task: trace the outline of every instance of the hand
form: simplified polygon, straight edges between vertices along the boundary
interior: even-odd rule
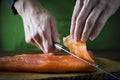
[[[46,53],[50,52],[54,50],[54,46],[53,43],[55,42],[59,42],[58,33],[56,27],[56,20],[50,15],[51,14],[47,12],[36,0],[18,0],[15,4],[14,6],[19,14],[22,18],[24,23],[25,39],[27,43],[31,44],[38,47],[42,49],[42,51]]]
[[[114,14],[117,9],[119,8],[120,4],[120,0],[77,0],[76,4],[74,8],[73,15],[72,14],[71,28],[70,33],[72,37],[75,41],[85,41],[89,38],[90,40],[94,40],[99,34],[103,28],[106,22],[110,16]]]

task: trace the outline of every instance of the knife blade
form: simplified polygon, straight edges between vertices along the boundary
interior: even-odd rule
[[[56,48],[65,52],[73,56],[78,59],[79,59],[84,62],[90,65],[91,66],[92,66],[101,71],[114,78],[118,80],[120,80],[120,78],[119,78],[111,73],[101,68],[100,68],[98,64],[93,64],[87,61],[80,57],[79,57],[76,55],[70,52],[68,48],[58,43],[56,43],[54,44],[55,48]]]

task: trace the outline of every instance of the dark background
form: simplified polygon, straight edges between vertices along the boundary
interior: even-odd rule
[[[11,11],[10,7],[6,1],[7,0],[0,0],[0,51],[8,51],[25,50],[39,50],[39,49],[35,47],[25,43],[24,33],[23,24],[21,17],[18,15],[14,15]],[[88,39],[87,44],[88,48],[94,50],[120,50],[120,7],[119,10],[112,16],[111,17],[107,22],[99,37],[95,40],[93,41],[89,41]],[[62,44],[62,38],[68,35],[69,35],[70,25],[72,13],[76,0],[43,0],[39,0],[44,7],[56,18],[57,22],[57,27],[59,34],[60,39]]]

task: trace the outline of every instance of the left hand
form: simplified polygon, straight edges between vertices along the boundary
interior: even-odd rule
[[[71,28],[70,33],[72,37],[75,41],[85,41],[89,38],[91,39],[89,40],[94,40],[99,34],[103,28],[106,22],[110,16],[114,14],[119,7],[120,5],[120,0],[77,0],[76,4],[74,8],[73,15],[72,14]]]

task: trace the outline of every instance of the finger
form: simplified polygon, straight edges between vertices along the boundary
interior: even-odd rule
[[[38,46],[34,41],[31,36],[30,30],[30,26],[26,24],[28,23],[25,22],[25,20],[23,20],[24,22],[24,27],[25,37],[25,41],[30,44],[34,46],[38,47]]]
[[[34,46],[39,47],[39,46],[36,42],[34,36],[36,36],[32,34],[34,34],[33,31],[32,26],[31,28],[29,25],[25,26],[25,30],[24,28],[26,37],[26,42],[33,45]]]
[[[75,27],[79,27],[80,28],[75,28],[74,37],[75,41],[77,41],[81,39],[82,31],[84,27],[85,22],[87,17],[91,11],[93,7],[96,3],[98,1],[94,0],[90,1],[92,0],[86,0],[86,2],[84,2],[84,4],[76,20],[76,24]],[[79,29],[79,30],[78,31],[78,29]]]
[[[53,42],[58,42],[59,43],[60,42],[57,30],[56,26],[56,22],[54,18],[51,18],[50,23],[51,30],[52,34],[51,32]]]
[[[39,30],[39,33],[41,35],[42,38],[41,39],[42,39],[42,44],[44,48],[44,51],[45,53],[52,52],[54,50],[54,47],[53,47],[52,36],[51,36],[52,34],[51,34],[51,29],[50,29],[50,21],[48,20],[44,24],[45,24],[39,27],[43,27],[44,29]],[[47,23],[46,23],[47,22]],[[41,35],[42,34],[42,35]]]
[[[70,35],[71,33],[72,38],[74,38],[74,31],[75,27],[76,19],[83,5],[83,1],[81,0],[77,0],[75,5],[72,17],[71,24]]]
[[[44,48],[42,42],[42,38],[41,40],[42,37],[38,34],[37,34],[32,38],[34,41],[34,42],[37,46],[39,48],[44,52]]]
[[[74,40],[77,41],[75,42],[80,41],[81,36],[82,32],[81,34],[82,30],[83,27],[79,27],[84,25],[85,24],[81,21],[78,22],[80,23],[76,23],[75,27],[76,25],[74,32]]]
[[[41,39],[42,37],[41,36],[42,34],[39,35],[38,30],[42,30],[40,28],[38,29],[39,26],[42,26],[38,24],[38,20],[33,20],[33,16],[29,16],[30,19],[29,20],[27,20],[27,23],[32,25],[29,27],[29,31],[30,32],[29,34],[32,41],[29,43],[34,45],[34,44],[44,52],[44,47],[43,47],[42,40]],[[31,17],[31,18],[30,17]]]
[[[31,33],[30,27],[31,28],[28,24],[30,23],[29,20],[28,20],[25,18],[23,19],[24,25],[25,38],[26,42],[34,46],[38,47],[38,46],[32,38]]]
[[[24,26],[25,39],[26,42],[29,43],[30,37],[30,31],[29,27],[26,23],[24,19],[23,18]]]
[[[37,45],[34,39],[35,38],[31,38],[31,41],[30,39],[29,44],[33,45],[34,46],[39,47],[39,45]]]
[[[44,33],[43,44],[44,48],[46,53],[51,52],[54,50],[52,39],[51,32],[47,31],[50,33]]]
[[[90,35],[90,40],[94,40],[100,33],[108,19],[111,15],[112,14],[110,10],[111,9],[105,9],[102,13],[98,20],[96,24],[96,27],[95,27]]]
[[[95,24],[95,23],[97,20],[99,16],[103,10],[105,6],[106,5],[102,2],[101,2],[97,4],[88,17],[86,21],[85,26],[82,33],[81,40],[82,41],[86,41],[88,38]]]

